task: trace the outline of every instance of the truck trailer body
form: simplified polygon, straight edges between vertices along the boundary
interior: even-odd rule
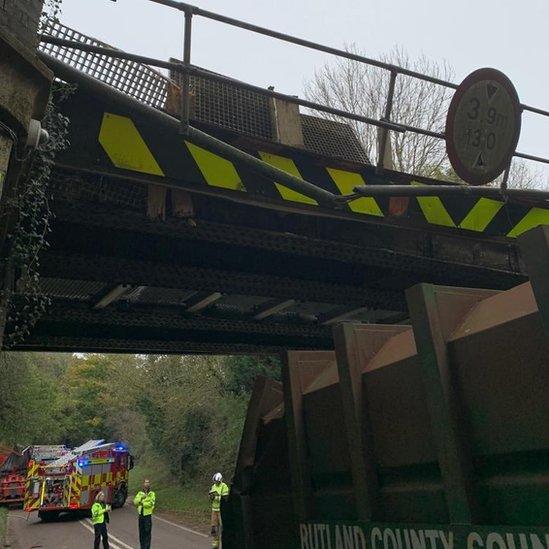
[[[248,410],[230,501],[224,510],[224,548],[381,549],[549,549],[549,226],[529,233],[520,242],[531,280],[506,292],[420,284],[406,292],[410,322],[401,326],[345,323],[334,328],[334,351],[291,351],[284,355],[283,382],[259,379]]]

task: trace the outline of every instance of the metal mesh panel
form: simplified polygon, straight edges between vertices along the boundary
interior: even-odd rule
[[[363,163],[369,164],[370,162],[352,127],[347,124],[318,117],[307,115],[301,115],[304,144],[306,149],[322,155]]]
[[[269,98],[245,89],[239,86],[237,81],[233,84],[217,82],[200,77],[190,76],[190,87],[194,96],[192,118],[198,121],[214,125],[265,139],[273,139],[273,128],[271,116],[271,102]],[[171,71],[170,78],[177,86],[182,87],[182,74]],[[178,61],[172,58],[172,62]]]
[[[57,279],[42,277],[40,281],[40,290],[44,293],[52,297],[80,300],[86,301],[104,289],[105,285],[101,282],[88,281]]]
[[[158,108],[163,108],[166,100],[169,80],[160,73],[147,66],[128,60],[115,59],[95,53],[81,51],[56,45],[41,43],[38,49],[85,73],[146,104]],[[83,34],[56,21],[48,20],[44,33],[60,38],[103,47],[112,47],[107,44]]]
[[[217,82],[200,77],[190,77],[193,100],[192,117],[196,121],[213,125],[264,139],[272,139],[274,133],[270,98],[241,87],[237,81],[230,83]],[[148,66],[131,61],[110,58],[106,56],[50,44],[40,43],[40,49],[46,53],[136,99],[155,108],[165,109],[170,81],[181,87],[182,74],[172,72],[168,78]],[[319,154],[364,163],[369,161],[352,128],[346,124],[312,116],[302,115],[304,143],[306,149]],[[111,46],[68,27],[58,22],[49,20],[43,32],[56,37],[104,47]]]

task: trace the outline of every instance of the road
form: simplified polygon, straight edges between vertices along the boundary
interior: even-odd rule
[[[9,512],[7,547],[15,549],[90,549],[93,545],[93,527],[88,519],[77,519],[68,515],[62,515],[58,521],[50,523],[42,523],[35,512],[27,518],[28,514],[19,510]],[[154,516],[152,546],[161,549],[205,549],[211,547],[210,539],[205,535],[159,517]],[[139,549],[139,543],[136,512],[132,506],[128,506],[112,511],[109,529],[110,545],[111,549]]]

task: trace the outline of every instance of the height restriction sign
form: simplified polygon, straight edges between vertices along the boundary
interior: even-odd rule
[[[494,180],[507,168],[516,149],[520,133],[521,121],[521,108],[518,95],[511,81],[500,71],[488,67],[473,72],[459,85],[452,99],[446,121],[446,149],[453,168],[459,177],[473,185],[481,185]]]

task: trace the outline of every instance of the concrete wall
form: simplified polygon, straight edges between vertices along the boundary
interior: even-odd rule
[[[43,0],[0,0],[0,27],[9,32],[24,44],[32,47],[36,45],[36,38],[39,20],[43,4]]]

